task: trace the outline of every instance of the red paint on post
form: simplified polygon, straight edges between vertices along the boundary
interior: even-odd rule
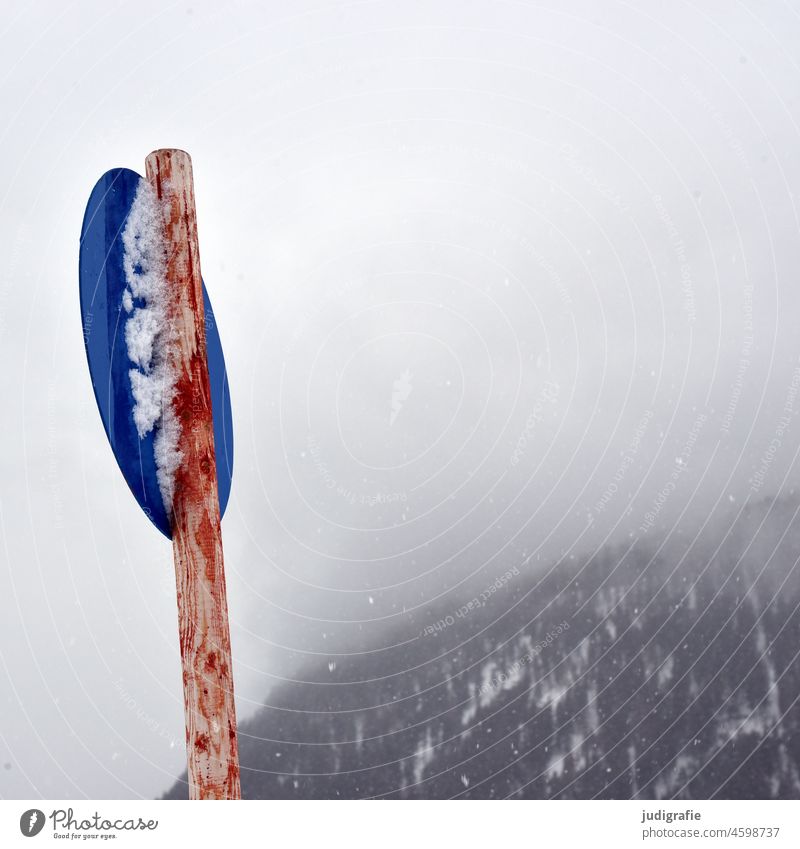
[[[152,152],[146,159],[146,176],[163,205],[167,258],[167,279],[174,294],[173,320],[179,341],[173,365],[178,376],[174,406],[182,431],[179,447],[184,457],[175,475],[172,523],[185,710],[189,788],[191,799],[241,799],[229,627],[221,535],[210,389],[207,365],[205,328],[191,160],[186,152],[168,149]]]

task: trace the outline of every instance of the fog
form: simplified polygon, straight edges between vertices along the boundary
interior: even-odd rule
[[[227,359],[235,425],[234,485],[223,525],[239,718],[249,717],[283,678],[303,678],[311,664],[417,637],[427,606],[448,595],[455,604],[514,565],[533,571],[616,542],[725,522],[749,501],[794,491],[798,484],[800,377],[797,208],[800,20],[786,5],[561,3],[452,2],[104,4],[37,3],[8,15],[0,40],[3,163],[0,167],[0,341],[3,363],[0,613],[0,797],[153,797],[167,788],[185,764],[172,549],[141,514],[116,467],[97,413],[83,350],[77,283],[78,238],[88,193],[103,171],[122,165],[143,172],[145,155],[157,147],[182,147],[193,157],[202,265]]]

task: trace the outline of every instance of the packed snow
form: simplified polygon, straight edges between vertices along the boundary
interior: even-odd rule
[[[166,279],[166,262],[162,216],[155,190],[145,181],[141,179],[123,232],[124,268],[127,285],[122,297],[122,307],[129,316],[125,325],[125,339],[129,359],[135,367],[128,370],[134,403],[133,416],[139,438],[143,439],[155,429],[154,448],[158,482],[165,508],[171,513],[174,490],[174,476],[183,456],[178,448],[182,429],[174,408],[175,389],[177,378],[174,368],[176,340],[169,321],[170,307],[170,292]]]

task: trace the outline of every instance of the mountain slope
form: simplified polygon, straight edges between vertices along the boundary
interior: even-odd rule
[[[520,570],[483,606],[458,617],[451,603],[408,625],[415,638],[393,649],[337,659],[336,667],[304,670],[305,683],[287,684],[240,731],[243,794],[248,798],[460,797],[605,798],[800,798],[800,673],[797,662],[800,628],[797,560],[800,555],[798,501],[763,502],[690,545],[664,540],[602,550],[587,562],[567,561],[537,579]],[[179,781],[165,798],[186,798],[185,781]]]

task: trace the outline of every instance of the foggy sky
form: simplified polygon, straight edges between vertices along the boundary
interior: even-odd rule
[[[800,370],[797,217],[800,19],[785,4],[454,3],[352,3],[35,4],[7,15],[0,38],[0,104],[2,111],[0,325],[3,449],[0,500],[0,797],[150,797],[166,789],[185,764],[172,549],[140,512],[117,469],[97,415],[83,349],[77,286],[78,239],[85,204],[97,177],[113,166],[144,170],[144,157],[157,147],[182,147],[193,157],[202,265],[227,359],[235,425],[234,487],[223,525],[239,717],[251,715],[283,677],[301,677],[318,662],[416,637],[428,605],[490,582],[514,563],[532,570],[600,546],[734,514],[747,500],[789,492],[798,485]]]

